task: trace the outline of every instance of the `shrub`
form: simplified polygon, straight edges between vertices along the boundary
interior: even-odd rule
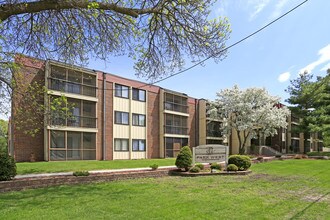
[[[199,173],[201,169],[197,166],[192,167],[189,171],[189,172],[194,173]]]
[[[227,167],[227,171],[238,171],[238,167],[234,164],[229,164]]]
[[[0,181],[6,181],[10,180],[14,177],[16,176],[16,164],[14,158],[10,156],[6,153],[2,153],[4,152],[0,153]]]
[[[157,170],[159,166],[157,165],[159,164],[153,164],[149,166],[152,170]]]
[[[307,155],[310,156],[330,156],[330,152],[319,152],[315,151],[313,152],[308,152]]]
[[[196,168],[197,166],[200,170],[204,170],[204,165],[200,163],[196,163],[195,166]]]
[[[186,171],[188,171],[192,164],[192,153],[189,147],[187,146],[185,146],[181,148],[180,152],[177,156],[175,164],[178,168],[182,169],[182,168]]]
[[[215,162],[211,164],[210,168],[213,169],[221,170],[221,165]]]
[[[233,155],[231,156],[230,156],[228,160],[228,164],[235,164],[238,168],[238,170],[247,170],[251,165],[251,161],[249,157],[248,156],[240,155]]]
[[[77,176],[89,176],[89,172],[87,171],[76,171],[72,173],[74,174],[72,175]]]

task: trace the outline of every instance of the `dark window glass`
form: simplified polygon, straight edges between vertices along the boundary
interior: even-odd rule
[[[129,113],[125,112],[123,112],[115,111],[115,123],[117,124],[121,124],[128,125],[129,123]]]
[[[145,102],[146,98],[146,91],[144,90],[142,90],[135,88],[134,87],[132,91],[133,95],[133,100],[136,100]]]
[[[129,146],[128,143],[129,143],[128,139],[115,139],[114,141],[114,145],[115,151],[127,151],[129,150]]]
[[[70,149],[81,149],[81,133],[79,132],[67,132],[67,148]]]
[[[132,147],[133,149],[131,150],[136,151],[145,151],[145,140],[137,139],[133,139],[132,142]]]
[[[94,133],[83,133],[83,149],[96,149],[96,134]]]
[[[145,124],[145,115],[137,114],[133,114],[132,117],[132,124],[135,126],[145,126],[146,122]]]
[[[121,85],[116,84],[115,87],[115,95],[116,97],[129,98],[129,87]]]
[[[50,148],[65,148],[65,136],[63,131],[55,131],[53,130],[49,133],[51,133],[51,141]]]

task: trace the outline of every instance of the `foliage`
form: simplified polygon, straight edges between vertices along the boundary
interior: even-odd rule
[[[15,90],[15,95],[14,97],[15,101],[12,106],[15,118],[14,122],[16,129],[20,130],[29,135],[34,136],[41,131],[44,127],[44,125],[52,125],[61,126],[65,125],[65,121],[73,116],[72,110],[74,105],[68,102],[68,99],[64,95],[60,96],[51,96],[51,94],[43,84],[37,81],[34,81],[29,84],[25,84],[25,74],[21,73],[21,69],[17,69],[14,75],[15,79],[13,82],[13,87]],[[44,101],[46,95],[48,101],[46,104]]]
[[[226,170],[229,171],[238,171],[238,167],[234,164],[230,164],[228,165]]]
[[[195,167],[197,167],[201,170],[204,170],[204,165],[201,163],[197,163],[196,162]]]
[[[8,140],[8,121],[6,121],[2,119],[0,119],[0,153],[2,152],[6,153],[8,152],[7,148]]]
[[[16,176],[16,164],[14,158],[10,156],[6,153],[4,153],[0,152],[0,181],[6,181],[10,180]]]
[[[199,173],[201,171],[200,167],[196,166],[195,166],[191,168],[190,167],[189,172],[194,173]]]
[[[290,96],[286,101],[292,105],[290,108],[292,114],[300,119],[300,123],[296,128],[295,133],[300,132],[305,134],[304,148],[305,153],[308,147],[307,134],[311,132],[317,132],[322,133],[326,145],[330,145],[330,70],[327,71],[327,76],[323,77],[317,77],[316,81],[312,81],[313,75],[306,72],[299,74],[298,78],[290,81],[291,85],[287,88],[286,92],[288,92]]]
[[[157,165],[159,164],[153,164],[149,166],[152,170],[157,170],[159,166]]]
[[[89,172],[87,171],[75,171],[74,173],[73,171],[73,176],[89,176]]]
[[[189,146],[185,146],[183,147],[182,147],[178,155],[177,156],[175,164],[178,168],[183,169],[186,171],[188,171],[192,164],[192,154],[191,150]]]
[[[246,153],[245,146],[251,138],[261,135],[260,139],[264,139],[268,136],[272,136],[277,134],[277,128],[286,128],[287,124],[286,119],[289,114],[289,111],[286,107],[279,104],[281,98],[269,95],[265,89],[255,88],[251,88],[244,90],[240,90],[238,86],[235,86],[231,89],[225,89],[218,92],[216,100],[211,104],[211,108],[208,110],[211,117],[223,120],[223,132],[229,136],[234,129],[238,137],[239,143],[239,153],[242,154]]]
[[[212,56],[217,62],[225,57],[226,51],[222,51],[229,36],[230,26],[227,19],[220,17],[209,21],[210,10],[215,0],[172,1],[166,0],[146,0],[138,1],[134,0],[70,1],[11,1],[0,1],[0,62],[14,54],[20,52],[33,56],[37,56],[41,58],[50,58],[63,61],[85,63],[92,56],[107,60],[112,56],[127,55],[135,61],[135,68],[138,75],[151,79],[155,79],[163,74],[167,74],[182,68],[184,64],[184,57],[190,57],[194,62]]]
[[[329,156],[330,158],[330,152],[319,152],[313,151],[315,152],[308,152],[307,155],[310,156]]]
[[[215,162],[211,164],[210,168],[212,169],[221,170],[221,165],[217,163],[216,164]]]
[[[231,155],[228,159],[228,164],[235,164],[238,168],[240,170],[247,170],[251,165],[251,161],[249,157],[244,155]]]

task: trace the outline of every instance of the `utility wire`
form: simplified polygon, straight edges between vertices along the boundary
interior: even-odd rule
[[[156,81],[151,83],[147,83],[144,85],[136,88],[141,88],[153,85],[157,83],[161,82],[178,75],[183,73],[194,68],[199,65],[213,57],[218,55],[223,52],[241,43],[251,37],[255,35],[265,29],[271,25],[289,14],[307,2],[309,1],[307,0],[305,0],[285,13],[278,17],[262,27],[238,41],[223,49],[214,55],[212,55],[187,68],[178,72],[175,73]],[[101,89],[104,90],[116,90],[114,89]],[[127,89],[130,90],[130,89],[131,88]]]

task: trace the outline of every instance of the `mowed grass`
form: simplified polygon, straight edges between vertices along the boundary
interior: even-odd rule
[[[94,170],[120,169],[127,168],[143,168],[148,167],[153,164],[157,164],[160,166],[170,166],[175,164],[175,159],[171,158],[172,159],[151,159],[129,160],[125,160],[103,161],[76,161],[42,162],[26,162],[16,163],[17,167],[17,174],[45,173],[64,172],[85,170],[89,171]]]
[[[271,219],[330,219],[330,161],[320,160],[287,160],[252,165],[253,174],[246,176],[171,177],[157,178],[148,178],[82,185],[53,187],[0,194],[0,219],[127,219]]]

